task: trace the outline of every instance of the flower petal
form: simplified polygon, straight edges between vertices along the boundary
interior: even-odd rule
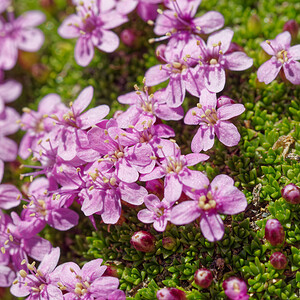
[[[213,93],[217,93],[222,91],[224,89],[225,85],[226,78],[224,69],[220,66],[210,66],[209,69],[206,74],[205,79],[205,85],[208,90]]]
[[[209,212],[207,213],[203,213],[201,216],[200,222],[200,226],[202,233],[207,240],[211,242],[213,242],[221,240],[224,234],[224,225],[222,220],[220,216],[214,212]]]
[[[89,86],[87,87],[81,91],[77,98],[74,102],[72,106],[72,110],[73,110],[75,116],[77,116],[81,113],[87,108],[91,101],[93,97],[94,90],[92,86]]]
[[[282,64],[274,57],[273,57],[260,66],[257,72],[257,77],[260,82],[265,82],[263,83],[268,84],[274,80],[278,74],[282,66]]]
[[[198,202],[196,201],[185,201],[181,203],[172,208],[170,219],[173,224],[178,225],[183,225],[188,224],[192,222],[198,218],[201,214],[201,210],[198,206]]]
[[[101,30],[101,36],[93,36],[92,40],[95,47],[104,52],[110,53],[113,52],[118,48],[119,44],[119,37],[114,32],[105,30]]]
[[[218,44],[221,42],[220,49],[223,53],[226,53],[230,45],[232,38],[234,34],[233,30],[227,28],[222,30],[221,30],[213,34],[208,37],[207,44],[208,48],[213,49],[213,45]]]
[[[234,71],[240,71],[245,70],[249,68],[253,65],[253,59],[247,56],[246,53],[239,51],[224,55],[225,60],[226,60],[225,64],[228,69]]]
[[[149,210],[150,209],[142,209],[142,210],[138,212],[137,216],[140,221],[146,224],[150,224],[154,222],[155,220],[154,215],[155,217],[155,213],[154,212]]]
[[[299,85],[300,83],[300,63],[296,61],[290,61],[290,62],[283,65],[284,73],[286,77],[291,83],[295,85]]]
[[[218,118],[221,120],[227,120],[237,116],[241,114],[245,111],[245,108],[243,104],[226,104],[228,105],[221,106],[217,111]]]
[[[17,37],[17,42],[18,48],[24,51],[31,52],[35,52],[39,50],[43,44],[44,42],[44,35],[42,31],[38,29],[34,28],[30,28],[28,29],[24,29],[20,31],[18,36]]]
[[[169,79],[170,75],[170,72],[163,69],[162,70],[160,65],[156,65],[147,70],[146,74],[145,75],[146,80],[145,83],[148,86],[154,86]]]
[[[201,29],[201,33],[208,34],[212,33],[212,32],[217,30],[223,27],[224,25],[224,18],[222,14],[216,11],[209,11],[200,17],[196,18],[192,21],[195,26],[199,26]]]
[[[226,121],[220,121],[216,127],[215,125],[215,131],[218,138],[223,144],[229,147],[235,146],[239,143],[240,139],[240,135],[235,125]]]
[[[300,45],[296,45],[291,47],[287,50],[289,56],[291,56],[291,59],[294,60],[299,60],[300,58]]]
[[[164,195],[165,199],[169,202],[173,202],[177,201],[180,197],[182,192],[182,183],[180,183],[178,176],[174,174],[167,174],[165,178],[165,188]]]
[[[75,50],[75,59],[78,65],[85,67],[90,63],[94,55],[94,46],[90,38],[80,37],[79,38],[76,43]]]

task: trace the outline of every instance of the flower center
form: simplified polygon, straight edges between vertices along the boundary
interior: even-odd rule
[[[200,121],[203,121],[209,125],[207,126],[212,126],[216,124],[218,121],[219,120],[215,108],[210,109],[202,110],[202,113],[204,110],[204,114],[200,115]],[[197,115],[197,113],[194,109],[192,112],[193,117]],[[200,109],[202,109],[202,105],[199,103],[198,102],[197,107]]]
[[[171,68],[172,66],[172,73],[180,73],[188,68],[187,67],[186,65],[179,62],[173,62]]]
[[[165,209],[166,208],[162,207],[158,209],[157,208],[156,215],[158,218],[159,218],[163,216],[164,215],[164,211]]]
[[[240,288],[239,284],[235,282],[233,285],[233,288],[235,292],[240,292]]]
[[[282,64],[288,61],[287,52],[286,50],[283,50],[279,51],[276,55],[276,56],[279,62],[280,61]]]
[[[178,174],[182,169],[183,168],[183,164],[180,159],[176,160],[172,159],[174,158],[169,158],[168,163],[166,169],[165,169],[167,173],[174,173],[174,172]]]
[[[152,107],[152,102],[144,102],[141,107],[142,107],[142,109],[146,112],[152,113],[153,112],[152,109],[153,105]]]
[[[214,58],[210,59],[209,63],[210,65],[214,65],[218,64],[218,60]]]
[[[216,206],[216,201],[214,200],[213,199],[211,192],[208,192],[206,196],[203,195],[199,197],[199,200],[198,205],[201,209],[206,211],[212,209],[214,209]]]

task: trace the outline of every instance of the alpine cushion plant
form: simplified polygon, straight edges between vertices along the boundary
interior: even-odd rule
[[[247,201],[245,195],[234,186],[234,182],[228,175],[217,175],[209,185],[207,184],[208,180],[204,181],[202,189],[188,192],[187,194],[192,200],[185,201],[173,207],[171,214],[171,223],[178,225],[188,224],[200,217],[200,228],[205,238],[209,241],[213,242],[221,240],[224,234],[224,225],[219,213],[229,215],[237,214],[243,212],[247,206]]]
[[[81,66],[85,67],[90,63],[94,55],[94,47],[95,47],[102,51],[110,53],[116,50],[119,45],[119,37],[110,30],[128,21],[127,17],[119,13],[115,10],[108,10],[102,11],[101,8],[100,1],[85,0],[80,2],[76,7],[77,13],[67,17],[58,29],[58,32],[62,37],[67,39],[72,38],[78,38],[75,48],[75,61]]]
[[[224,99],[220,97],[217,101],[216,94],[212,93],[207,90],[203,90],[197,107],[191,108],[186,114],[184,120],[185,124],[192,125],[199,125],[199,128],[192,140],[191,146],[191,150],[197,153],[203,150],[206,151],[213,148],[215,134],[223,144],[229,147],[237,145],[240,139],[240,135],[235,125],[229,122],[228,120],[241,114],[245,111],[245,107],[241,104],[234,104],[230,103],[223,105],[216,110],[217,102],[220,106],[220,100]]]
[[[282,68],[287,80],[296,85],[300,84],[300,62],[296,61],[300,59],[300,45],[290,46],[291,42],[291,35],[287,30],[285,32],[278,34],[274,40],[268,40],[261,43],[261,46],[266,53],[272,56],[271,58],[262,65],[260,67],[257,72],[257,76],[258,80],[267,84],[268,84],[274,80]]]

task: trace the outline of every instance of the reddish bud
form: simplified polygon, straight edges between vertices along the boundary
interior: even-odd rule
[[[271,256],[270,258],[270,262],[274,268],[279,270],[284,269],[286,268],[287,264],[287,260],[286,256],[282,253],[280,252],[274,252]]]
[[[109,266],[107,266],[107,268],[104,273],[103,275],[106,276],[118,277],[118,270],[115,266],[111,265]]]
[[[195,283],[202,288],[207,288],[211,285],[213,278],[213,276],[210,270],[203,268],[201,269],[199,269],[195,272],[194,277]]]
[[[155,249],[155,241],[156,241],[154,236],[148,232],[144,231],[139,231],[135,233],[134,234],[131,238],[130,242],[135,249],[142,252],[153,252]]]
[[[165,249],[170,250],[171,250],[175,247],[176,243],[175,239],[172,237],[164,237],[162,240],[162,245]]]
[[[222,96],[218,98],[217,101],[217,108],[221,108],[219,107],[229,104],[233,104],[236,102],[230,98],[226,96]]]
[[[158,300],[186,300],[186,296],[184,292],[178,289],[174,288],[163,288],[157,292],[156,296]]]
[[[292,40],[296,40],[298,34],[299,28],[299,27],[298,23],[294,20],[290,20],[288,21],[284,24],[283,31],[287,31],[291,34]]]
[[[283,228],[280,222],[276,219],[269,219],[266,224],[265,231],[265,238],[269,241],[272,246],[276,246],[281,245],[284,241],[285,237],[285,233]]]
[[[247,295],[247,287],[246,283],[242,280],[238,278],[234,277],[230,277],[223,282],[222,286],[226,295],[229,299],[234,300],[238,299],[241,300],[245,300],[249,299],[249,295]]]
[[[281,190],[281,194],[284,199],[288,202],[292,204],[299,204],[300,202],[300,191],[299,187],[292,183],[287,185]]]
[[[126,29],[122,31],[120,37],[122,41],[125,45],[130,47],[133,46],[136,39],[136,36],[133,30],[129,29]]]

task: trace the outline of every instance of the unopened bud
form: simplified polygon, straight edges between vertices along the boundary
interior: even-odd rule
[[[199,269],[195,272],[194,277],[195,283],[202,288],[207,288],[211,285],[213,278],[212,272],[210,270],[203,268],[201,269]]]
[[[153,252],[155,249],[155,237],[151,234],[149,232],[143,231],[139,231],[135,233],[134,234],[131,238],[130,242],[135,249],[142,252]]]
[[[174,288],[162,288],[164,289],[160,289],[157,293],[156,296],[158,300],[186,300],[186,296],[184,292],[178,289]]]
[[[123,43],[127,46],[131,47],[133,46],[136,39],[136,36],[133,30],[131,29],[126,29],[122,31],[120,37]]]
[[[172,237],[164,237],[162,240],[162,245],[165,249],[170,250],[172,250],[176,245],[176,240]]]
[[[248,31],[251,35],[252,36],[257,36],[261,31],[261,21],[258,15],[254,14],[248,19],[247,26]]]
[[[285,269],[285,268],[287,264],[287,259],[285,255],[283,253],[279,252],[275,252],[271,255],[270,260],[270,262],[272,266],[276,269],[282,270],[280,269]]]
[[[266,224],[265,231],[265,238],[269,241],[272,246],[276,246],[281,245],[284,241],[285,237],[285,233],[283,228],[280,222],[276,219],[269,219]]]
[[[292,40],[296,40],[297,38],[298,33],[299,29],[299,27],[298,23],[294,20],[290,20],[288,21],[284,24],[283,31],[287,31],[291,34]]]
[[[288,202],[292,204],[299,204],[300,202],[300,191],[299,187],[292,183],[287,185],[281,190],[281,194],[284,199]]]

